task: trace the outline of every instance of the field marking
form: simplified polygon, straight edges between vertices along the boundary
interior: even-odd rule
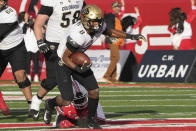
[[[148,114],[164,115],[169,116],[173,116],[186,115],[190,115],[188,116],[195,115],[196,113],[196,112],[182,112],[168,113],[144,113],[140,112],[139,115]],[[120,112],[122,113],[114,112],[104,112],[105,115],[128,115],[139,114],[137,113],[132,113]]]
[[[104,95],[100,95],[100,97],[104,98],[116,96],[121,96],[124,97],[122,96],[130,97],[145,96],[150,96],[148,97],[153,96],[167,96],[165,97],[170,96],[187,96],[195,98],[196,97],[195,94],[191,94],[193,95],[111,95],[113,96],[109,95],[111,96]],[[8,96],[4,95],[3,97],[6,101],[9,100],[15,100],[13,101],[22,100],[26,100],[25,97],[21,95],[22,96]],[[54,96],[46,96],[42,99],[47,100],[45,99],[56,97]],[[172,98],[171,100],[173,100]],[[194,100],[193,98],[192,100]]]
[[[154,100],[150,99],[149,100],[147,99],[133,100],[101,100],[100,98],[100,101],[107,102],[115,102],[113,101],[120,102],[125,102],[123,101],[128,102],[141,102],[145,101],[143,102],[147,101],[151,102],[164,101],[196,101],[196,99],[155,99],[157,100],[152,99]],[[26,103],[26,102],[25,98],[24,100],[20,100],[20,102],[16,102],[16,99],[7,99],[5,96],[6,103]]]
[[[174,91],[181,92],[185,91],[187,92],[192,91],[196,91],[194,88],[183,88],[183,91],[182,88],[175,88],[177,87],[173,88],[171,86],[171,88],[167,90],[163,89],[165,90],[159,90],[164,88],[160,87],[160,88],[157,87],[153,89],[155,90],[145,90],[141,89],[143,90],[138,89],[138,87],[134,88],[137,90],[132,89],[135,87],[125,88],[124,89],[131,89],[129,90],[122,90],[123,88],[120,88],[121,90],[117,90],[111,91],[113,89],[119,89],[117,88],[110,88],[112,87],[108,88],[109,89],[111,90],[100,90],[100,92],[112,92],[110,93],[119,92],[128,92],[126,91],[131,92],[150,92],[148,91],[153,92],[167,92]],[[19,88],[6,88],[6,91],[19,91]],[[38,90],[38,88],[36,87],[31,87],[31,90]],[[50,92],[59,92],[58,89],[55,89]],[[177,89],[179,90],[176,90]]]
[[[121,131],[124,129],[126,129],[126,131],[132,130],[133,131],[133,129],[139,129],[142,127],[147,127],[145,128],[141,128],[143,129],[139,131],[147,131],[147,129],[151,129],[148,131],[152,131],[152,129],[159,129],[159,130],[164,128],[167,127],[166,129],[170,128],[175,130],[176,128],[180,127],[180,129],[187,127],[185,128],[195,127],[194,128],[195,130],[196,128],[196,119],[150,119],[152,120],[147,119],[139,120],[137,118],[136,122],[135,120],[126,119],[128,120],[108,120],[106,121],[106,125],[102,125],[102,127],[105,129],[109,129],[106,131]],[[47,125],[43,123],[1,123],[0,126],[0,128],[8,129],[9,128],[26,128],[45,127],[52,127],[52,124],[48,125]],[[71,128],[67,129],[51,129],[54,130],[76,130],[81,131],[81,129],[80,129],[74,128]],[[44,131],[48,129],[40,129]],[[86,130],[84,129],[82,129],[82,130]],[[87,129],[86,131],[88,131]]]
[[[196,94],[170,94],[161,95],[159,94],[155,95],[151,94],[153,95],[144,94],[146,95],[141,94],[143,95],[136,95],[132,94],[128,95],[113,95],[109,94],[111,95],[98,95],[101,96],[111,97],[118,96],[196,96]],[[16,92],[10,91],[3,91],[1,92],[5,95],[22,95],[24,94],[20,91],[14,91]],[[49,92],[48,95],[57,95],[61,93],[58,92]],[[33,95],[37,94],[37,92],[32,92]]]
[[[118,106],[102,106],[102,108],[123,108],[138,107],[196,107],[196,105],[120,105]],[[25,108],[9,108],[15,110],[17,109],[20,110],[27,109]]]
[[[171,85],[173,84],[169,85],[164,85],[156,84],[158,85],[146,84],[98,84],[99,86],[104,87],[111,87],[115,86],[116,88],[116,86],[123,87],[189,87],[196,88],[196,85],[185,85],[181,84],[177,85],[179,84]],[[17,86],[17,84],[15,83],[0,83],[0,86]],[[30,85],[34,86],[38,86],[41,84],[39,83],[33,83]]]

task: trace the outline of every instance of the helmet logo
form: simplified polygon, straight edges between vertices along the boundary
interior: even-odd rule
[[[86,8],[82,10],[82,15],[86,15],[89,14],[89,10],[90,9]]]

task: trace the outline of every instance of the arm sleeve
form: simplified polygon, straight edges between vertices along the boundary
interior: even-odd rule
[[[53,7],[46,6],[42,5],[40,9],[38,14],[48,15],[50,17],[52,15],[53,11]]]
[[[173,28],[170,26],[168,26],[168,31],[172,33],[173,35],[176,31],[176,28],[175,27]]]
[[[67,37],[67,41],[66,45],[68,49],[72,52],[75,52],[79,49],[80,45],[76,42],[69,36]]]
[[[1,40],[7,36],[5,35],[7,35],[11,32],[18,26],[18,22],[13,22],[15,23],[1,23],[0,26],[0,30],[1,28],[0,33],[0,40]]]
[[[115,27],[115,17],[111,12],[110,14],[106,14],[104,17],[105,21],[106,24],[108,29],[114,29]]]
[[[192,6],[192,9],[189,13],[187,17],[187,20],[185,20],[189,23],[191,23],[196,17],[196,6]]]

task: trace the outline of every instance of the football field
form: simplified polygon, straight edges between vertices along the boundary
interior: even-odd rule
[[[108,129],[113,128],[113,131],[117,131],[129,129],[135,130],[141,128],[146,128],[142,131],[150,130],[151,131],[156,128],[160,128],[162,129],[166,128],[183,129],[187,130],[189,129],[192,131],[196,130],[196,84],[176,83],[129,83],[115,84],[99,83],[100,89],[100,102],[105,114],[107,120],[106,125],[103,125],[103,128]],[[0,112],[0,129],[5,130],[41,130],[48,129],[57,130],[50,125],[45,125],[43,121],[43,116],[44,102],[42,103],[41,108],[41,115],[39,121],[35,121],[27,117],[28,110],[28,106],[19,88],[12,82],[0,82],[0,89],[3,93],[4,98],[11,111],[11,114],[7,116],[3,116]],[[58,88],[54,88],[45,98],[51,97],[55,96],[59,94]],[[39,87],[39,83],[33,83],[32,88],[33,94],[37,94],[36,93]],[[53,114],[53,122],[55,117],[55,111]]]

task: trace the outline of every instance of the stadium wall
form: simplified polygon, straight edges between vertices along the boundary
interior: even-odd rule
[[[172,49],[172,47],[170,39],[170,34],[167,29],[167,26],[169,22],[169,19],[168,14],[171,9],[171,8],[178,7],[182,8],[183,11],[187,13],[190,11],[191,7],[190,1],[188,0],[125,0],[125,15],[130,13],[134,13],[134,6],[138,6],[143,21],[141,26],[139,30],[139,33],[141,33],[147,38],[147,42],[138,43],[135,48],[136,50],[136,54],[137,62],[140,63],[142,58],[144,54],[147,50],[168,50]],[[111,4],[114,0],[84,0],[89,4],[95,4],[102,8],[102,12],[106,13],[110,12],[110,8]],[[21,3],[26,2],[26,6],[23,8],[27,11],[30,0],[8,0],[8,4],[16,9],[18,13],[21,9]],[[104,44],[104,37],[102,37],[102,38],[98,40],[94,46],[92,46],[91,50],[97,53],[96,49],[103,50],[107,50],[107,45]],[[12,74],[9,65],[8,67],[1,78],[1,80],[13,80]],[[193,36],[192,40],[194,48],[196,49],[196,36],[196,24],[196,20],[194,20],[192,24]],[[41,70],[43,71],[41,74],[41,78],[42,80],[45,76],[45,70]],[[123,47],[120,49],[125,50],[130,50]],[[45,64],[43,63],[44,67],[42,68],[45,69]],[[40,7],[40,3],[38,6]]]

